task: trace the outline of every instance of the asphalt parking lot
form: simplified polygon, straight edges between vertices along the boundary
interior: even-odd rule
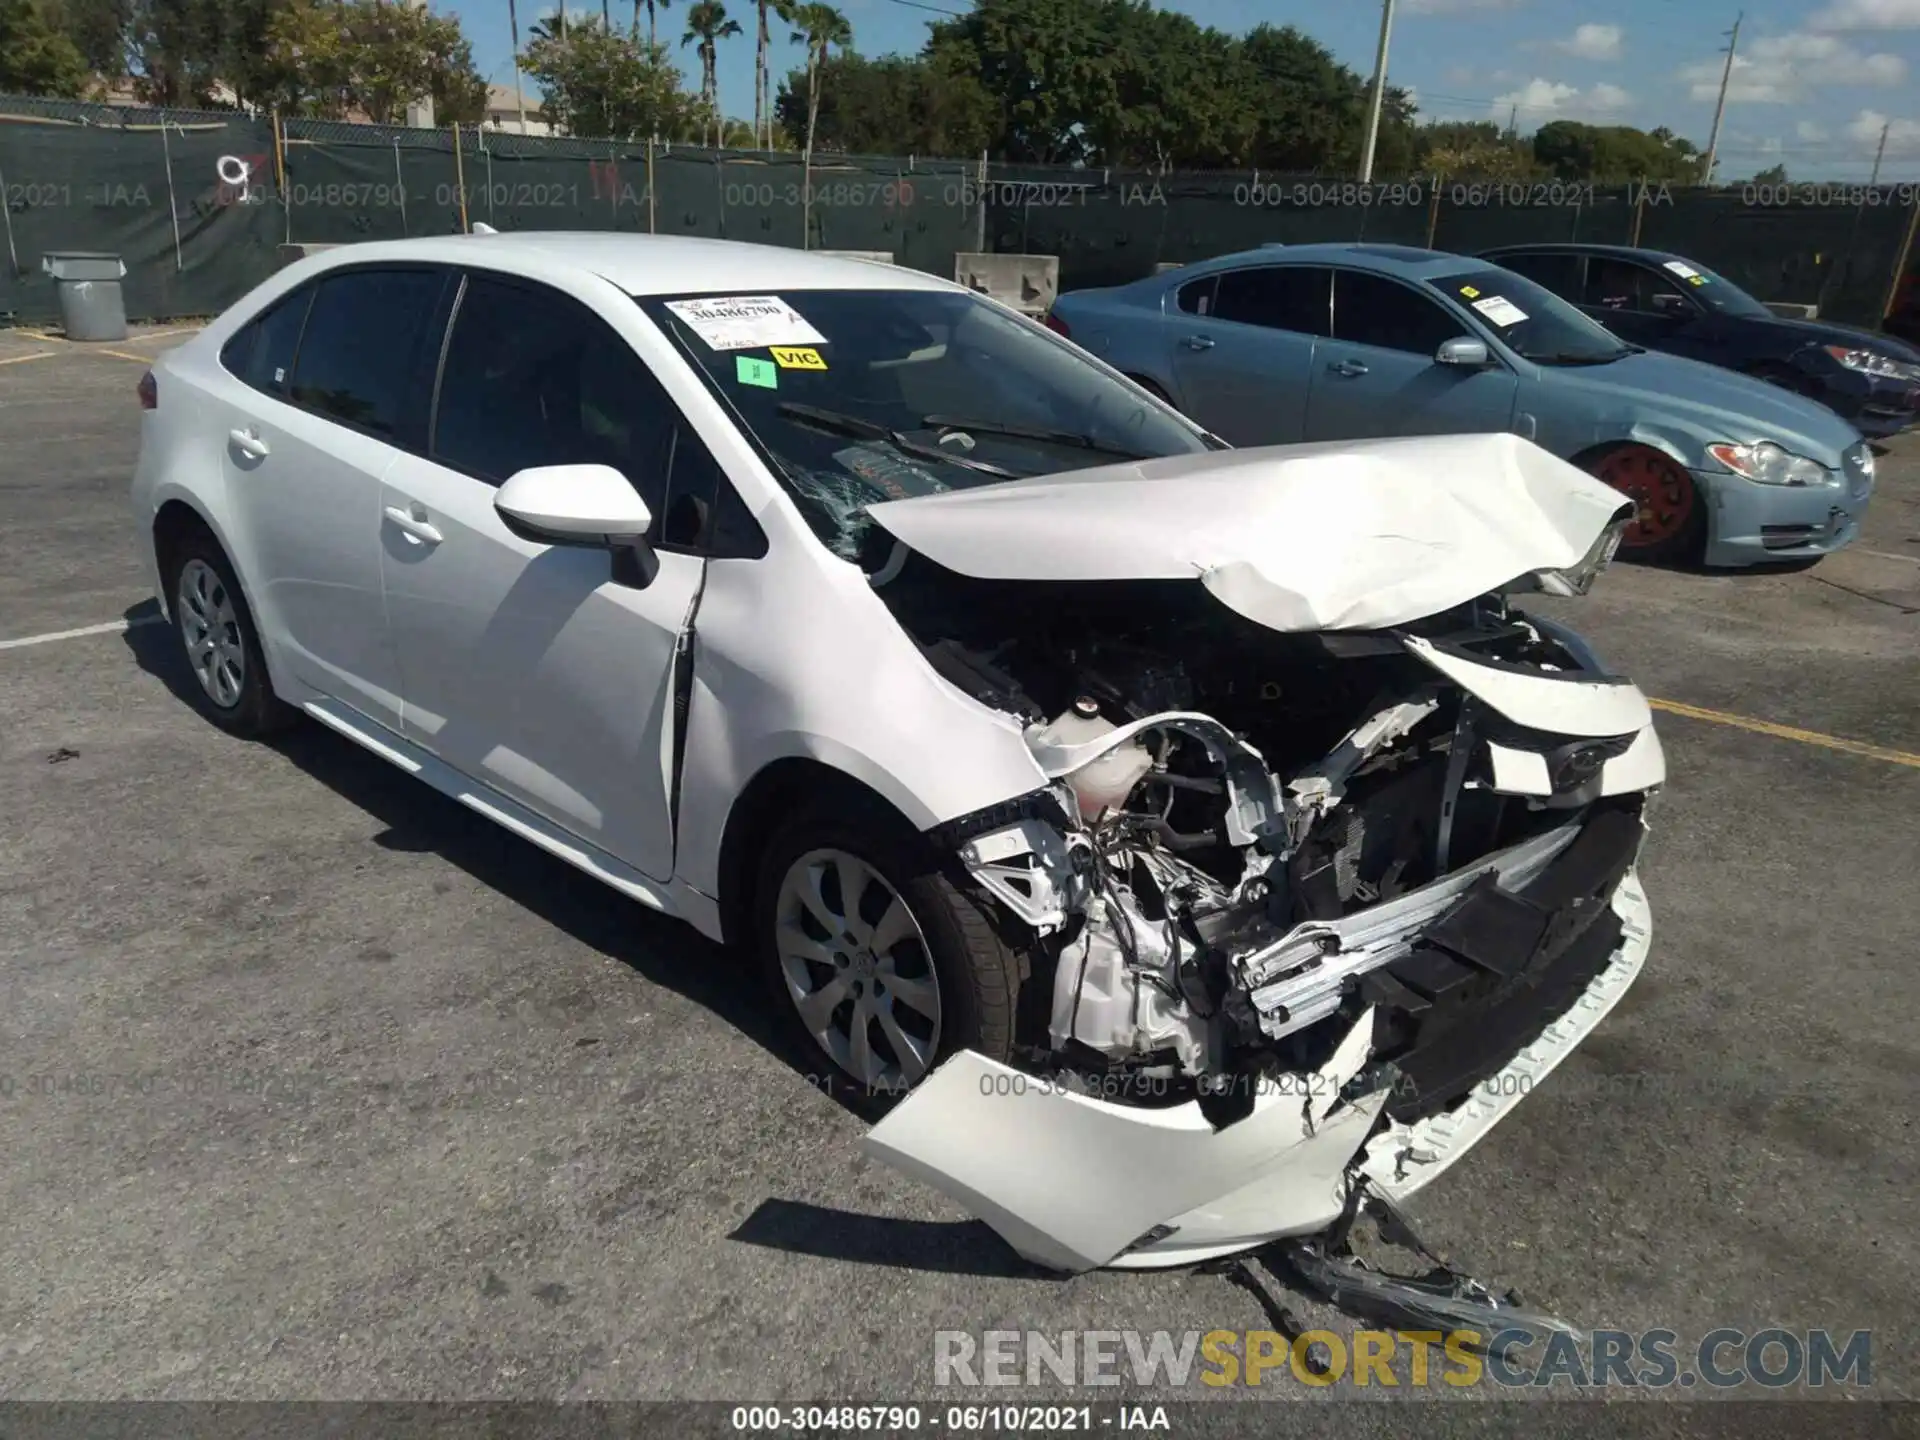
[[[1064,1282],[1039,1276],[929,1191],[859,1157],[863,1124],[774,1049],[749,985],[721,953],[313,726],[270,748],[228,740],[174,695],[185,679],[150,600],[123,502],[137,444],[140,361],[178,338],[144,333],[104,350],[0,331],[0,1078],[0,1398],[883,1399],[932,1396],[935,1330],[1249,1330],[1269,1323],[1256,1297],[1215,1275],[1100,1273]],[[1414,1208],[1428,1238],[1465,1268],[1587,1327],[1874,1330],[1873,1397],[1920,1397],[1911,1341],[1920,1292],[1920,1000],[1920,435],[1882,456],[1880,489],[1859,547],[1801,574],[1711,575],[1616,567],[1572,613],[1606,658],[1661,700],[1671,775],[1645,865],[1656,943],[1646,975],[1592,1040]],[[1353,1325],[1305,1298],[1282,1295],[1303,1322]],[[1348,1405],[1318,1433],[1363,1433],[1366,1417]],[[1287,1383],[1260,1392],[1273,1401],[1325,1395]]]

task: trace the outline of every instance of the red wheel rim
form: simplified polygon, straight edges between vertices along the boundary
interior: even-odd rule
[[[1666,457],[1654,451],[1638,448],[1615,451],[1602,461],[1597,477],[1635,502],[1635,517],[1622,537],[1624,546],[1642,547],[1666,541],[1682,533],[1693,511],[1694,493],[1690,479]]]

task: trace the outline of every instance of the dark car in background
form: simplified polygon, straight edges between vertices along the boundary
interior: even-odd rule
[[[1557,243],[1503,247],[1483,252],[1480,258],[1521,274],[1575,304],[1629,343],[1733,369],[1794,391],[1825,404],[1870,439],[1885,439],[1915,422],[1920,404],[1920,350],[1889,335],[1829,322],[1786,319],[1705,266],[1665,251],[1605,245]]]

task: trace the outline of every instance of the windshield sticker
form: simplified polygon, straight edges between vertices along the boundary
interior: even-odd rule
[[[824,344],[826,339],[777,295],[727,297],[667,302],[666,308],[689,327],[711,349],[725,352],[774,346],[798,346]]]
[[[1695,269],[1683,261],[1669,261],[1664,263],[1664,268],[1670,272],[1680,277],[1691,281],[1696,284],[1704,283],[1704,277]]]
[[[746,356],[737,356],[736,361],[736,379],[741,384],[771,389],[778,389],[778,371],[775,365],[767,360]]]
[[[1694,286],[1704,286],[1707,282],[1707,278],[1699,273],[1695,273],[1688,277],[1689,283]]]
[[[1475,287],[1471,285],[1463,285],[1459,287],[1461,295],[1469,299],[1477,298],[1481,292]]]
[[[1503,328],[1518,324],[1528,319],[1527,313],[1502,296],[1494,295],[1472,301],[1472,307],[1496,326]]]
[[[899,499],[942,492],[950,488],[930,471],[885,449],[863,444],[835,452],[833,458],[849,472],[880,492],[883,499]]]
[[[800,347],[775,345],[770,347],[775,363],[779,368],[815,371],[826,371],[828,367],[818,350],[811,347]]]

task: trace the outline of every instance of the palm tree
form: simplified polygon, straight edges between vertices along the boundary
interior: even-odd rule
[[[657,42],[656,23],[656,10],[665,10],[670,8],[671,0],[644,0],[648,20],[647,27],[647,43],[650,54]],[[642,0],[634,0],[634,15],[632,29],[632,37],[637,41],[639,34],[639,13]]]
[[[527,121],[524,94],[524,85],[520,65],[520,34],[517,19],[517,6],[514,0],[508,0],[509,17],[513,52],[516,101],[520,131],[523,136],[527,130]]]
[[[852,41],[851,26],[845,16],[832,5],[814,0],[795,7],[792,22],[800,27],[789,38],[806,46],[809,96],[807,133],[804,147],[805,163],[810,166],[817,120],[821,67],[831,46],[848,47]]]
[[[793,23],[796,0],[757,0],[758,22],[754,133],[754,145],[758,148],[772,149],[772,130],[773,120],[771,98],[769,12],[783,23]]]
[[[738,23],[728,19],[722,0],[696,0],[688,12],[688,28],[682,40],[683,45],[698,40],[697,50],[702,66],[702,97],[713,120],[716,148],[723,137],[722,121],[717,94],[717,40],[743,33]]]

